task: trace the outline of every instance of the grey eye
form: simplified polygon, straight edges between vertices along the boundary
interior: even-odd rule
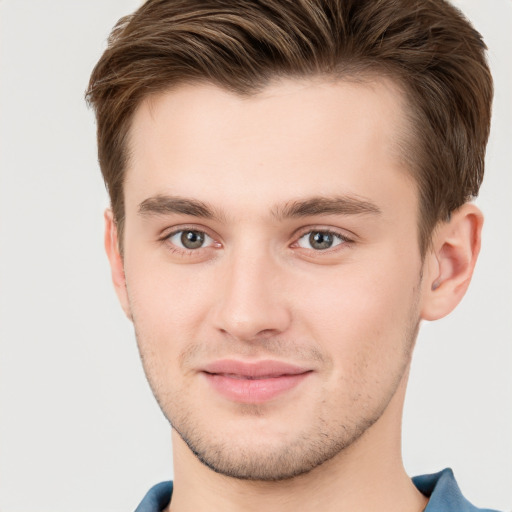
[[[331,232],[327,231],[312,231],[302,236],[298,241],[298,245],[303,248],[311,249],[319,251],[329,249],[338,245],[339,245],[345,241],[341,236]]]
[[[170,242],[178,247],[190,250],[197,249],[208,246],[213,242],[212,238],[205,233],[200,231],[194,230],[184,230],[173,233],[169,238]]]

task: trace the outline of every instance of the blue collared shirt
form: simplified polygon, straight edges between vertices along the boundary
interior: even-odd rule
[[[451,469],[448,468],[438,473],[418,476],[411,479],[420,492],[429,498],[428,504],[424,512],[498,512],[490,509],[481,509],[474,506],[465,499],[458,486]],[[151,488],[137,508],[134,512],[162,512],[169,503],[171,499],[173,487],[173,483],[169,481],[160,483]]]

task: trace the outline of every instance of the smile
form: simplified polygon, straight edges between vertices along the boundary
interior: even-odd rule
[[[211,387],[218,393],[229,400],[242,403],[250,403],[254,404],[261,403],[271,400],[299,385],[307,376],[311,375],[312,370],[276,361],[262,361],[255,363],[248,363],[232,360],[221,360],[206,366],[202,372]]]

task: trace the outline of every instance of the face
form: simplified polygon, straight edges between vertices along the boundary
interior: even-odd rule
[[[163,412],[193,453],[217,472],[245,479],[278,480],[301,474],[338,456],[379,420],[407,371],[419,319],[422,264],[418,244],[416,187],[398,157],[397,141],[406,131],[400,92],[387,80],[364,84],[289,80],[274,84],[257,95],[244,99],[210,85],[188,85],[146,100],[135,113],[130,136],[131,159],[127,169],[125,186],[124,279],[118,291],[124,307],[133,321],[146,374]]]

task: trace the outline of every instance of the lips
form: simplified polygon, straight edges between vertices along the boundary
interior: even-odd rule
[[[205,366],[201,371],[210,385],[215,391],[231,401],[246,403],[262,403],[273,399],[291,390],[297,386],[312,373],[310,369],[273,360],[268,360],[250,363],[234,360],[219,360]]]

